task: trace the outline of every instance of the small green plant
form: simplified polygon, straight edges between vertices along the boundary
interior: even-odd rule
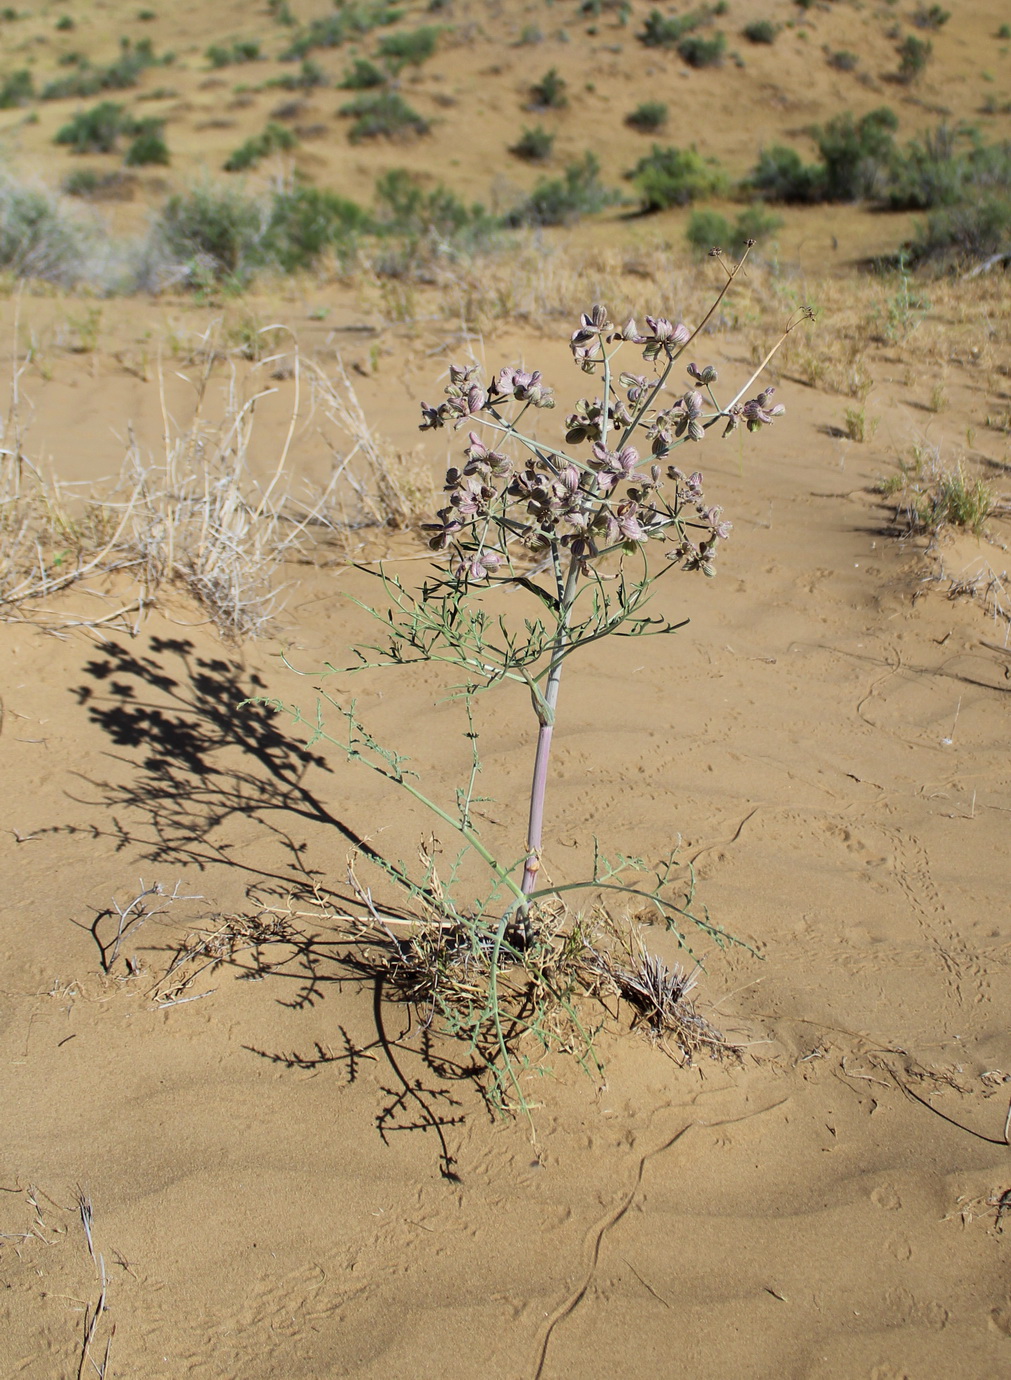
[[[297,72],[286,74],[276,80],[276,85],[283,89],[293,91],[306,91],[329,85],[329,79],[324,69],[312,58],[303,58]]]
[[[595,214],[619,199],[618,194],[606,188],[599,180],[600,165],[595,155],[588,151],[583,158],[567,165],[561,179],[540,180],[527,200],[506,216],[506,223],[510,225],[545,226],[571,224],[586,215]]]
[[[148,9],[143,9],[138,11],[136,17],[139,22],[151,22],[157,19],[157,15],[155,11]]]
[[[898,47],[897,51],[900,63],[896,79],[904,84],[911,84],[920,78],[925,71],[933,51],[932,43],[928,40],[920,39],[913,35],[908,35]]]
[[[737,217],[735,228],[738,244],[754,241],[760,243],[769,241],[783,225],[782,218],[772,213],[760,202],[755,202],[743,210]]]
[[[79,112],[72,120],[60,128],[54,138],[55,143],[67,146],[76,154],[97,153],[110,153],[116,149],[120,135],[132,133],[133,123],[122,105],[112,102],[103,102],[90,110]]]
[[[530,88],[530,109],[564,109],[568,103],[566,82],[559,75],[556,68],[551,68],[541,79]]]
[[[63,99],[73,97],[88,98],[104,91],[124,90],[136,86],[145,71],[155,66],[172,64],[175,55],[169,53],[159,58],[155,54],[151,40],[147,38],[134,42],[125,36],[120,43],[120,56],[106,67],[92,67],[86,59],[80,60],[74,73],[47,84],[41,91],[42,100]]]
[[[980,477],[969,475],[961,462],[953,469],[942,464],[939,448],[915,445],[910,461],[900,461],[898,472],[879,481],[878,492],[894,501],[896,521],[902,531],[924,532],[934,539],[947,525],[964,529],[981,538],[987,522],[996,507],[997,497],[993,487]]]
[[[842,49],[827,52],[827,64],[835,70],[842,72],[854,72],[859,66],[859,58],[857,54],[849,50]]]
[[[441,30],[435,26],[426,26],[416,30],[386,35],[379,40],[378,56],[384,61],[395,76],[406,66],[419,66],[432,57],[436,50]]]
[[[641,209],[645,212],[659,211],[676,206],[684,206],[701,197],[717,195],[728,188],[727,176],[715,159],[706,158],[693,148],[687,149],[654,145],[650,153],[642,158],[627,174],[640,198]]]
[[[870,439],[878,425],[878,419],[869,417],[864,406],[860,405],[856,407],[846,409],[844,420],[844,427],[846,436],[855,443],[862,444]]]
[[[68,15],[62,15],[55,26],[58,31],[64,32],[73,30],[76,26],[72,17]]]
[[[349,665],[327,665],[311,712],[274,700],[255,700],[308,726],[311,744],[328,743],[405,795],[461,841],[458,855],[438,874],[435,844],[424,847],[420,874],[371,850],[352,858],[350,884],[375,921],[363,942],[373,944],[385,925],[386,968],[433,1019],[466,1040],[487,1069],[493,1102],[529,1112],[516,1042],[522,1030],[526,1049],[574,1047],[596,1068],[593,1040],[577,1009],[580,967],[675,1033],[688,979],[628,942],[634,961],[621,964],[566,900],[581,891],[652,911],[690,952],[687,925],[721,947],[733,940],[692,908],[692,880],[679,880],[673,856],[652,867],[623,856],[611,861],[597,844],[589,877],[557,881],[545,811],[561,681],[584,649],[609,636],[670,636],[687,620],[646,610],[659,578],[677,570],[713,575],[717,548],[731,531],[721,512],[703,499],[702,476],[676,464],[682,446],[693,452],[712,431],[759,430],[784,412],[767,389],[744,401],[762,366],[725,406],[715,401],[716,369],[689,364],[686,387],[675,380],[678,363],[699,331],[657,316],[618,328],[599,305],[582,315],[570,342],[575,362],[600,388],[598,399],[579,398],[552,445],[532,422],[555,401],[541,373],[507,366],[486,382],[476,366],[451,365],[444,401],[422,405],[422,430],[468,428],[462,460],[446,471],[444,505],[425,528],[433,566],[417,586],[379,567],[377,604],[360,603],[380,628],[376,643],[354,648]],[[407,758],[377,740],[351,704],[331,693],[327,680],[421,661],[453,677],[468,747],[454,804],[427,795]],[[507,682],[530,695],[533,738],[529,802],[505,858],[485,840],[477,807],[481,696]],[[401,905],[394,938],[380,901],[355,872],[368,865]],[[630,346],[643,361],[643,375],[624,371],[615,357]],[[701,1047],[716,1052],[721,1038],[705,1025]],[[495,599],[502,588],[511,589],[526,609]],[[686,1062],[699,1046],[674,1034]],[[739,269],[735,267],[704,321],[715,311]],[[633,443],[641,436],[649,448],[644,460]]]
[[[890,343],[904,343],[930,310],[931,303],[914,291],[909,258],[904,252],[900,252],[897,260],[896,283],[895,291],[886,303],[884,330],[884,337]]]
[[[295,147],[298,141],[294,132],[275,122],[269,122],[262,133],[249,139],[231,154],[222,167],[227,172],[241,172],[254,167],[264,158],[275,152],[288,151]]]
[[[374,95],[363,95],[340,107],[339,114],[354,119],[347,135],[351,143],[357,143],[368,139],[380,137],[394,139],[427,134],[430,125],[403,98],[398,92],[383,91]]]
[[[243,64],[260,60],[261,54],[259,42],[254,40],[238,40],[228,45],[212,44],[206,50],[205,55],[213,68],[218,69],[235,64]]]
[[[696,254],[701,256],[716,252],[721,252],[724,247],[730,248],[734,239],[734,234],[729,222],[723,215],[709,208],[692,212],[685,234],[686,239]]]
[[[286,272],[312,269],[327,250],[336,250],[344,257],[350,256],[359,237],[373,228],[372,218],[360,206],[328,190],[298,185],[293,190],[275,195],[263,245],[271,258]]]
[[[18,107],[28,104],[34,97],[34,82],[31,72],[26,69],[21,69],[5,76],[0,82],[0,109],[9,109]]]
[[[517,143],[509,148],[509,152],[515,156],[529,162],[545,162],[551,157],[555,135],[538,126],[532,129],[524,129]]]
[[[357,57],[346,71],[339,84],[342,89],[355,90],[370,90],[385,86],[388,79],[387,73],[368,60]]]
[[[267,0],[267,8],[272,19],[277,23],[287,27],[293,27],[298,23],[287,0]]]
[[[248,282],[254,270],[267,262],[266,235],[269,218],[261,203],[229,188],[203,184],[185,193],[171,196],[155,220],[154,233],[162,253],[187,285],[197,287],[210,283],[226,286],[242,286]]]
[[[935,31],[940,30],[950,19],[951,13],[935,3],[928,6],[920,2],[913,13],[912,21],[920,29]]]
[[[996,36],[999,40],[1006,41],[1011,40],[1011,25],[1004,23],[998,28]]]
[[[757,45],[770,45],[774,43],[779,31],[778,26],[771,21],[765,20],[759,20],[748,23],[743,30],[744,37],[750,42]]]
[[[668,107],[665,103],[657,101],[648,101],[642,103],[625,117],[625,123],[640,133],[655,133],[664,127],[668,118]]]
[[[695,68],[705,68],[721,65],[726,48],[726,38],[721,32],[709,39],[696,34],[691,34],[682,39],[677,48],[679,56],[689,65]]]
[[[171,161],[169,151],[163,135],[163,122],[158,120],[145,120],[134,126],[133,132],[134,136],[125,154],[124,162],[127,166],[168,165]]]
[[[517,46],[534,46],[544,41],[544,35],[540,28],[534,24],[527,24],[523,28],[517,41]]]
[[[943,384],[936,384],[932,389],[928,405],[930,412],[939,413],[945,410],[948,405],[948,397]]]
[[[715,10],[706,6],[677,17],[667,17],[655,8],[646,19],[644,29],[637,37],[646,47],[669,48],[677,48],[686,35],[711,22]]]

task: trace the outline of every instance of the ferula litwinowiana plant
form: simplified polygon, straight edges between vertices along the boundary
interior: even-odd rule
[[[583,882],[542,883],[546,792],[562,675],[572,655],[608,636],[667,636],[686,624],[645,610],[658,582],[676,569],[714,575],[718,546],[730,533],[730,522],[705,497],[695,458],[712,436],[768,427],[785,409],[757,381],[781,342],[811,311],[798,313],[749,379],[725,403],[717,400],[717,370],[688,354],[744,264],[733,265],[710,310],[694,329],[660,315],[616,325],[601,304],[584,313],[570,340],[575,364],[594,380],[596,396],[581,398],[565,417],[558,444],[541,439],[537,415],[555,407],[555,397],[539,371],[507,367],[485,382],[476,365],[451,365],[443,402],[422,405],[422,431],[449,428],[466,432],[461,461],[445,473],[445,504],[424,531],[433,556],[433,571],[414,589],[382,565],[378,573],[386,598],[376,607],[365,605],[385,629],[381,643],[355,648],[356,665],[327,668],[329,675],[423,661],[446,663],[457,672],[473,740],[472,697],[504,681],[526,686],[537,725],[525,838],[512,863],[498,860],[482,840],[472,809],[477,756],[454,813],[422,794],[403,757],[377,743],[349,708],[321,690],[323,701],[342,712],[347,728],[343,739],[330,736],[318,705],[313,735],[335,743],[404,789],[460,834],[491,872],[492,889],[487,899],[458,908],[448,885],[410,882],[403,864],[380,863],[445,923],[460,925],[487,960],[493,1010],[499,958],[521,959],[525,948],[538,942],[538,907],[565,891],[622,892],[650,902],[680,936],[678,917],[687,917],[719,941],[727,936],[669,894],[674,860],[654,868],[622,855],[610,863],[597,853],[592,877]],[[494,589],[505,584],[527,596],[527,606],[505,615]],[[654,885],[629,885],[629,868],[652,872]]]

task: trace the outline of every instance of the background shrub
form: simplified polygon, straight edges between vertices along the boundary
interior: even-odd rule
[[[721,214],[709,208],[692,212],[685,234],[688,242],[697,255],[705,255],[714,247],[731,249],[734,236],[729,221]]]
[[[34,84],[31,72],[25,68],[6,75],[0,83],[0,109],[8,109],[23,106],[34,98]]]
[[[60,128],[54,138],[55,143],[68,146],[72,152],[79,154],[94,153],[109,153],[115,150],[120,136],[133,130],[133,122],[119,103],[105,101],[88,111],[80,111],[66,124]]]
[[[267,260],[265,243],[268,218],[261,204],[236,191],[207,184],[169,198],[154,224],[155,237],[162,252],[183,268],[190,282],[210,280],[242,285],[248,281],[253,271]]]
[[[407,65],[418,66],[432,57],[436,49],[440,31],[437,26],[427,26],[408,32],[386,35],[380,39],[378,53],[394,74],[398,73]]]
[[[64,213],[55,199],[46,193],[0,178],[0,268],[18,277],[41,279],[64,286],[72,286],[87,272],[84,264],[87,239],[81,226]]]
[[[599,180],[599,163],[592,152],[587,152],[582,159],[567,166],[561,179],[541,180],[527,200],[509,214],[505,222],[510,225],[545,226],[571,224],[583,216],[595,213],[618,199],[617,194],[604,187]]]
[[[250,138],[230,155],[223,166],[225,171],[232,172],[245,171],[255,166],[265,157],[275,152],[289,150],[297,144],[297,137],[293,132],[274,122],[269,122],[261,134]]]
[[[261,57],[260,46],[256,40],[236,40],[229,46],[213,44],[208,47],[205,54],[212,67],[219,68],[234,64],[241,64],[256,61]]]
[[[551,68],[542,79],[530,88],[530,105],[532,109],[561,109],[567,106],[566,83],[559,75],[556,68]]]
[[[304,58],[297,73],[290,73],[278,78],[276,84],[280,87],[287,90],[309,90],[329,84],[329,79],[322,67],[311,58]]]
[[[649,101],[641,104],[625,117],[625,123],[642,133],[654,133],[661,129],[666,123],[668,116],[668,106],[660,101]]]
[[[774,43],[779,31],[777,25],[767,20],[759,20],[748,23],[743,30],[743,35],[751,43],[761,45],[770,45]]]
[[[714,11],[704,7],[681,16],[666,17],[655,8],[646,19],[644,30],[637,37],[647,47],[677,48],[684,37],[696,29],[710,22]]]
[[[650,154],[643,157],[627,175],[638,193],[642,210],[648,212],[686,205],[700,197],[715,195],[727,188],[727,176],[714,160],[705,158],[693,148],[683,149],[654,145]]]
[[[273,200],[264,246],[268,255],[286,272],[312,268],[327,249],[338,249],[349,255],[358,237],[372,228],[372,218],[361,207],[331,191],[304,186],[276,195]]]
[[[341,88],[351,90],[368,90],[384,86],[387,81],[387,74],[368,59],[357,58],[345,72],[339,84]]]
[[[537,125],[534,129],[525,129],[516,144],[510,147],[509,151],[515,156],[530,162],[542,162],[550,158],[555,136]]]
[[[925,70],[933,51],[931,41],[918,38],[914,35],[908,35],[899,46],[897,50],[900,62],[897,79],[904,84],[910,84],[919,78]]]
[[[170,164],[170,154],[163,135],[164,124],[161,120],[149,119],[141,122],[133,127],[134,138],[127,149],[123,162],[128,166],[165,165]]]
[[[396,92],[384,91],[375,95],[364,95],[342,106],[339,113],[354,119],[348,134],[349,139],[353,144],[374,137],[401,138],[410,135],[422,135],[428,132],[429,124]]]
[[[708,39],[694,33],[681,40],[677,47],[678,55],[692,67],[701,68],[721,65],[726,47],[726,38],[721,32]]]

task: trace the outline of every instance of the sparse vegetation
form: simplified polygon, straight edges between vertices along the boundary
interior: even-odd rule
[[[393,74],[398,74],[405,66],[419,66],[432,57],[436,50],[441,29],[435,26],[427,26],[412,31],[385,35],[379,40],[378,55],[387,65]]]
[[[35,97],[34,82],[31,72],[27,69],[22,69],[8,74],[0,81],[0,109],[10,109],[26,105]]]
[[[689,65],[695,68],[703,68],[719,66],[722,62],[726,49],[726,38],[722,33],[718,33],[709,39],[697,34],[691,34],[682,39],[677,48],[679,56]]]
[[[700,9],[688,12],[684,15],[671,17],[665,16],[655,8],[646,19],[644,30],[637,36],[646,47],[677,48],[684,38],[698,28],[710,23],[715,11],[705,5]]]
[[[426,134],[430,126],[397,92],[385,90],[375,95],[363,95],[340,107],[339,114],[351,118],[353,122],[348,132],[349,142],[356,143],[379,137],[394,139]]]
[[[625,123],[642,133],[654,133],[663,128],[668,118],[668,107],[665,103],[657,101],[648,101],[642,103],[625,117]]]
[[[951,16],[950,12],[935,3],[928,6],[920,2],[912,15],[913,24],[922,29],[935,31],[939,30],[947,23]]]
[[[508,225],[550,226],[571,224],[586,215],[594,214],[618,199],[617,193],[609,190],[599,181],[600,164],[595,155],[588,151],[582,159],[567,165],[561,179],[540,180],[529,198],[505,217]]]
[[[528,162],[545,162],[550,158],[552,151],[555,135],[538,126],[532,129],[525,129],[516,144],[510,147],[509,151],[515,156]]]
[[[134,136],[126,152],[124,159],[125,165],[130,167],[156,165],[166,166],[171,162],[169,150],[163,135],[163,122],[156,120],[145,120],[134,126],[132,132]]]
[[[298,141],[294,132],[275,122],[269,122],[261,134],[251,137],[232,153],[223,165],[225,172],[242,172],[254,167],[267,156],[276,152],[288,151],[295,147]]]
[[[897,50],[900,62],[897,79],[904,84],[910,84],[916,81],[925,71],[934,50],[930,41],[917,38],[915,35],[908,35],[899,46]]]
[[[104,91],[124,90],[137,85],[143,73],[154,66],[167,65],[175,60],[171,53],[160,58],[155,55],[151,40],[146,38],[134,43],[127,37],[121,41],[121,53],[117,60],[105,67],[92,67],[87,60],[81,60],[74,72],[44,86],[41,92],[42,100],[66,99],[72,97],[87,98]]]
[[[388,79],[387,73],[368,60],[361,58],[356,58],[351,66],[347,68],[339,84],[341,88],[351,90],[370,90],[385,86]]]
[[[253,40],[237,40],[228,45],[212,44],[206,50],[205,55],[213,68],[218,69],[231,65],[249,63],[261,59],[260,42]]]
[[[564,109],[568,103],[565,80],[559,76],[557,69],[552,68],[541,79],[530,88],[530,108],[535,110],[540,109]]]
[[[705,158],[695,148],[683,149],[654,145],[650,153],[642,158],[627,175],[639,196],[641,209],[646,212],[657,211],[688,204],[702,197],[717,195],[729,187],[727,176],[715,159]]]
[[[78,112],[71,121],[60,128],[54,138],[54,142],[69,147],[75,154],[100,153],[111,153],[116,149],[120,136],[135,133],[135,123],[120,104],[113,102],[103,102],[90,110]]]
[[[946,527],[963,528],[980,538],[997,503],[995,488],[979,476],[969,474],[961,462],[952,468],[942,463],[939,448],[922,445],[914,446],[910,461],[900,461],[898,471],[879,483],[878,492],[895,502],[895,520],[902,531],[923,532],[934,538]]]
[[[776,24],[768,20],[758,20],[748,23],[743,30],[743,34],[746,39],[753,44],[760,45],[773,45],[780,30]]]

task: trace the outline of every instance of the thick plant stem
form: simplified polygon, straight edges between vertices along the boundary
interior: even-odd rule
[[[544,807],[554,723],[565,650],[568,642],[569,621],[580,569],[578,560],[572,558],[560,604],[559,616],[560,620],[554,643],[552,658],[539,715],[540,722],[531,788],[526,855],[521,889],[527,898],[535,890],[539,870],[543,831]]]

